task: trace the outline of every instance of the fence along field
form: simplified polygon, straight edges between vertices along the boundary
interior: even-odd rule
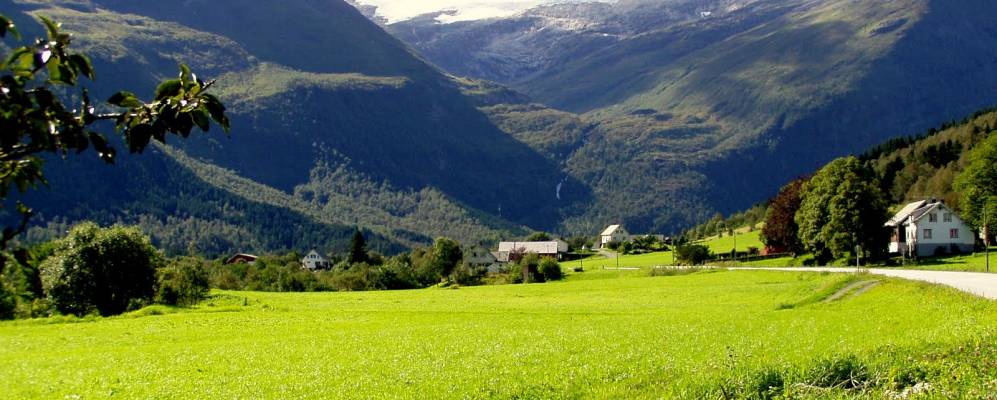
[[[772,272],[723,271],[674,277],[572,280],[560,283],[388,292],[292,294],[221,292],[195,309],[157,315],[151,311],[109,319],[6,322],[0,325],[0,398],[392,398],[691,397],[713,390],[746,371],[809,365],[822,357],[881,354],[882,349],[956,348],[968,341],[986,339],[997,321],[996,304],[935,286],[889,280],[856,297],[806,304],[814,293],[841,283],[842,276]],[[985,379],[967,383],[969,390],[984,390]],[[800,306],[779,310],[791,302]]]

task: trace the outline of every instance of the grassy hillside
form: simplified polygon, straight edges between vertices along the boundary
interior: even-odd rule
[[[795,392],[797,398],[883,398],[925,381],[933,392],[964,398],[985,397],[994,378],[992,328],[996,322],[994,303],[931,285],[886,280],[863,294],[832,302],[814,302],[814,293],[830,294],[857,278],[845,276],[767,272],[719,272],[676,277],[586,280],[550,284],[411,291],[322,294],[219,293],[193,310],[157,315],[171,310],[151,309],[117,318],[88,320],[84,323],[55,320],[0,323],[0,371],[11,383],[0,387],[0,396],[10,398],[65,397],[220,397],[455,398],[478,397],[710,398],[720,390],[752,390],[757,379],[775,374],[785,379],[786,387],[836,385],[816,379],[823,359],[852,360],[844,370],[867,375],[873,383],[864,389],[811,389]]]

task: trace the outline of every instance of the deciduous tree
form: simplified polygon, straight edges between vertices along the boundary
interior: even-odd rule
[[[800,178],[783,187],[778,194],[770,203],[761,234],[762,242],[772,248],[797,254],[803,250],[803,245],[798,237],[799,227],[796,222],[795,218],[801,204],[801,189],[809,178]]]
[[[955,187],[962,194],[961,203],[963,215],[966,221],[988,233],[988,239],[992,231],[993,221],[997,219],[997,135],[991,135],[988,139],[977,145],[969,157],[970,163],[962,173],[957,177]]]
[[[90,222],[75,226],[66,238],[60,241],[54,254],[41,264],[42,281],[46,294],[56,308],[63,313],[83,315],[96,311],[105,316],[119,314],[127,310],[131,304],[152,299],[155,290],[156,270],[162,263],[161,257],[148,238],[138,228],[118,226],[104,229]]]
[[[801,195],[801,205],[795,219],[799,227],[799,237],[805,248],[813,253],[819,262],[849,258],[857,246],[877,257],[884,251],[888,236],[883,226],[888,217],[886,203],[872,172],[866,168],[854,157],[836,159],[819,171],[810,181],[803,185]]]

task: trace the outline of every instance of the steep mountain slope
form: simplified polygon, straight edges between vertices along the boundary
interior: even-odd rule
[[[168,5],[160,2],[88,1],[77,0],[52,2],[19,1],[15,5],[31,15],[51,15],[77,35],[78,48],[93,56],[100,77],[92,89],[100,98],[121,87],[133,88],[139,93],[149,93],[159,79],[175,74],[177,62],[185,61],[204,76],[221,78],[216,89],[231,109],[234,128],[230,138],[214,133],[172,143],[177,148],[150,155],[150,175],[173,173],[164,169],[181,168],[198,177],[205,190],[217,190],[241,199],[300,214],[311,222],[337,225],[362,225],[404,246],[426,243],[436,236],[452,236],[471,243],[522,233],[526,224],[540,228],[556,226],[562,218],[588,201],[590,190],[561,171],[560,166],[497,128],[462,90],[463,84],[417,59],[407,48],[340,0],[318,1],[300,0],[249,7],[238,1],[191,1]],[[49,220],[99,217],[102,212],[125,214],[135,221],[146,211],[133,209],[135,202],[111,197],[96,207],[72,215],[42,199],[41,210]],[[299,247],[293,232],[253,248],[264,249]],[[53,164],[53,175],[71,180],[80,173],[97,173],[90,169]],[[171,210],[157,210],[149,213],[165,224]],[[66,191],[84,202],[88,193]],[[212,222],[210,214],[199,217]]]
[[[892,136],[923,130],[997,102],[997,46],[997,32],[988,21],[997,10],[997,3],[988,1],[904,0],[885,2],[858,2],[841,0],[667,1],[630,0],[614,6],[593,4],[592,12],[574,13],[568,8],[539,8],[513,18],[446,25],[430,24],[423,20],[392,25],[390,29],[438,64],[465,63],[464,73],[503,82],[554,108],[581,113],[584,121],[595,126],[585,144],[563,160],[572,174],[592,186],[599,203],[580,218],[568,218],[571,227],[619,217],[638,229],[666,229],[754,204],[791,177],[810,171],[837,156],[859,151]],[[508,61],[517,54],[547,54],[546,58],[527,57],[529,62]]]

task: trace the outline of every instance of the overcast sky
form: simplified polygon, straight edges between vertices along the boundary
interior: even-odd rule
[[[378,14],[394,22],[407,19],[425,13],[447,9],[455,9],[460,12],[456,17],[448,18],[450,20],[470,20],[509,15],[532,7],[542,3],[567,2],[576,2],[585,0],[357,0],[358,3],[378,6]]]

